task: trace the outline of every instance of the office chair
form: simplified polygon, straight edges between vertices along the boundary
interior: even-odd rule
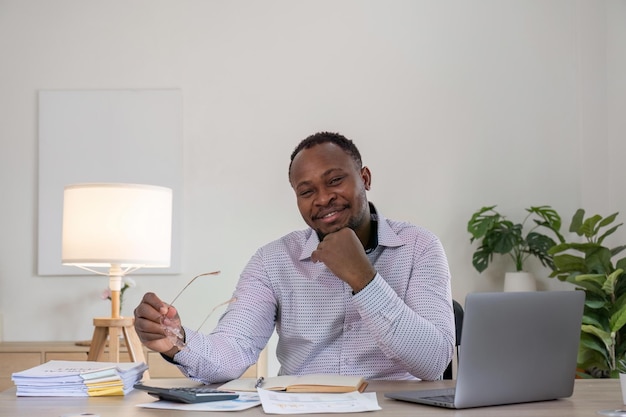
[[[456,339],[455,346],[456,344],[457,361],[458,363],[459,353],[459,348],[461,340],[464,311],[462,306],[455,300],[453,300],[453,306],[455,322]],[[453,379],[452,374],[452,360],[446,369],[443,374],[443,379]]]

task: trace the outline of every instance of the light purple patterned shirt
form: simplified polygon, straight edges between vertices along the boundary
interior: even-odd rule
[[[350,286],[332,274],[323,263],[313,263],[309,257],[320,241],[312,229],[293,232],[260,248],[251,259],[241,275],[234,294],[237,302],[231,303],[212,333],[206,335],[185,327],[187,347],[175,355],[174,360],[188,377],[207,383],[226,381],[239,377],[257,358],[275,329],[279,337],[276,354],[281,366],[279,373],[292,375],[322,373],[362,375],[369,379],[438,379],[452,358],[455,335],[448,263],[442,246],[437,237],[426,229],[403,222],[388,220],[378,214],[378,247],[367,255],[377,271],[376,278],[354,296]]]

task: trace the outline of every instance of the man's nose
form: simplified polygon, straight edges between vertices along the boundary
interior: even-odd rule
[[[316,204],[322,206],[326,206],[336,199],[336,193],[335,191],[331,189],[323,188],[318,193],[317,199],[316,200]]]

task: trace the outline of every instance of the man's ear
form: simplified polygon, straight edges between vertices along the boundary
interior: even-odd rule
[[[369,191],[371,187],[371,173],[368,167],[364,166],[361,170],[361,177],[363,181],[365,189]]]

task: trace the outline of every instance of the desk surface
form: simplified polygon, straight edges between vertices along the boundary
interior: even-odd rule
[[[595,416],[598,410],[617,409],[623,408],[619,380],[615,379],[595,379],[593,380],[576,380],[574,395],[570,398],[551,401],[460,410],[450,410],[429,406],[413,404],[384,398],[384,392],[395,390],[418,389],[431,389],[450,385],[451,381],[423,382],[395,381],[372,381],[366,390],[370,392],[377,392],[379,404],[383,410],[372,412],[378,416],[392,415],[396,417],[411,416],[479,416],[483,417],[496,416],[500,417],[510,415],[518,417],[531,416],[535,417],[552,416]],[[128,417],[135,416],[144,417],[176,415],[182,417],[197,417],[201,414],[196,411],[175,411],[138,408],[136,404],[153,401],[154,397],[134,389],[128,396],[112,397],[73,398],[69,397],[16,397],[14,387],[0,393],[0,417],[18,416],[57,417],[72,413],[90,413],[105,417]],[[261,406],[239,412],[209,413],[213,416],[221,415],[225,416],[252,417],[265,415]],[[182,380],[169,380],[170,384]]]

